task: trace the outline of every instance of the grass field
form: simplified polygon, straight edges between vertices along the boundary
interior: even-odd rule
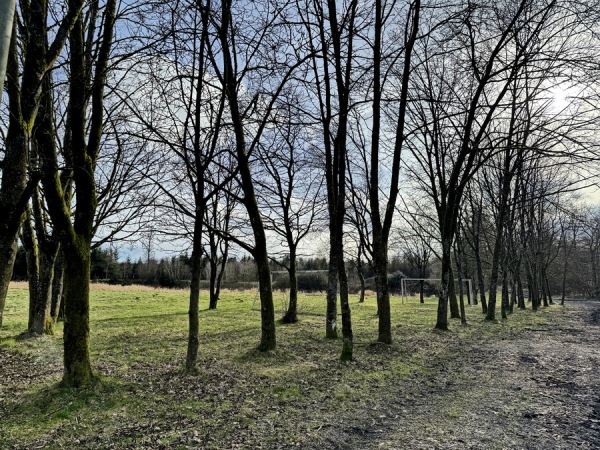
[[[324,296],[300,296],[300,319],[298,324],[277,326],[277,350],[262,354],[255,350],[260,338],[260,314],[252,309],[254,293],[224,292],[217,310],[202,310],[198,376],[182,375],[187,339],[187,291],[93,286],[91,296],[91,351],[93,367],[100,382],[80,392],[58,387],[62,372],[62,325],[57,326],[57,335],[34,339],[19,339],[27,324],[27,286],[14,285],[10,288],[0,340],[0,448],[215,448],[327,448],[339,425],[360,427],[389,402],[392,390],[396,400],[411,386],[422,386],[435,368],[460,350],[462,343],[502,338],[552,319],[553,308],[536,313],[528,311],[516,313],[508,319],[494,324],[483,322],[479,307],[468,307],[469,327],[461,327],[459,321],[452,321],[450,333],[433,331],[437,301],[430,299],[423,305],[413,298],[402,304],[399,298],[392,298],[393,345],[376,345],[377,327],[375,300],[371,295],[363,305],[351,300],[355,346],[355,362],[340,363],[341,341],[324,339]],[[281,294],[276,294],[276,303],[281,303]]]

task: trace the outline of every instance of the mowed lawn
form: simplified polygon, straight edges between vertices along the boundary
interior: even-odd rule
[[[188,291],[94,285],[91,294],[91,362],[99,381],[95,385],[79,391],[59,387],[62,371],[62,323],[54,336],[33,339],[20,337],[27,324],[27,285],[15,283],[9,291],[0,342],[0,448],[216,448],[335,448],[331,444],[350,428],[364,429],[391,402],[398,402],[403,391],[423,385],[439,362],[451,357],[467,342],[504,337],[552,319],[553,307],[534,314],[530,311],[514,313],[509,320],[492,324],[484,322],[478,306],[467,307],[469,326],[465,328],[453,319],[450,332],[433,331],[438,301],[430,297],[424,305],[414,299],[392,298],[393,342],[391,346],[376,344],[377,326],[375,298],[371,295],[360,305],[354,295],[351,300],[356,360],[346,363],[340,362],[341,340],[324,339],[325,295],[302,295],[299,300],[300,323],[277,326],[277,350],[263,354],[255,350],[260,338],[260,314],[254,292],[224,292],[216,310],[202,309],[198,374],[183,375],[187,341]],[[279,316],[285,299],[283,293],[274,293]],[[207,297],[204,293],[201,300],[206,309]]]

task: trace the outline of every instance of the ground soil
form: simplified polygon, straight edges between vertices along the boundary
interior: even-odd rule
[[[501,340],[463,344],[455,353],[433,365],[434,371],[423,383],[408,385],[401,383],[395,391],[389,393],[389,403],[380,407],[379,416],[371,414],[370,421],[359,428],[345,428],[345,444],[339,444],[340,436],[333,436],[326,447],[354,449],[600,449],[600,302],[577,301],[567,303],[557,323],[537,326]]]
[[[0,448],[149,449],[377,449],[600,449],[600,302],[567,302],[564,308],[552,313],[550,322],[508,332],[492,333],[483,342],[453,339],[456,334],[426,334],[402,345],[402,351],[411,354],[410,346],[426,346],[424,369],[391,383],[386,379],[382,393],[373,380],[372,398],[360,399],[354,408],[335,409],[335,397],[325,402],[326,396],[310,395],[294,398],[285,410],[274,403],[253,401],[252,393],[270,382],[268,378],[243,381],[243,374],[228,373],[215,361],[202,361],[203,377],[180,377],[174,367],[132,367],[125,382],[130,383],[132,396],[144,397],[150,388],[154,394],[178,403],[194,398],[207,404],[204,414],[161,416],[153,408],[137,411],[135,418],[124,416],[117,427],[108,427],[86,434],[73,421],[52,431],[46,437],[4,447],[0,436]],[[13,405],[7,409],[5,400],[18,393],[9,386],[25,386],[45,369],[50,377],[60,378],[60,361],[49,368],[19,354],[0,353],[0,378],[7,388],[0,387],[0,418],[11,417]],[[392,351],[386,346],[371,345],[372,353]],[[226,403],[231,405],[227,416],[217,412]],[[346,370],[360,370],[363,362],[357,361]],[[107,364],[99,370],[110,377],[112,369]],[[323,388],[301,385],[302,391]],[[334,375],[340,363],[324,363],[333,365]],[[245,424],[244,416],[256,418]]]

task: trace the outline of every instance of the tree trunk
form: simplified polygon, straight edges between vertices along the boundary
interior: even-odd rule
[[[287,311],[281,320],[284,323],[295,323],[298,321],[297,314],[298,287],[297,272],[297,262],[295,249],[292,244],[289,246],[290,252],[290,265],[288,270],[289,274],[290,289],[289,294],[289,302]]]
[[[550,285],[547,273],[547,270],[544,270],[544,280],[548,297],[548,302],[551,306],[553,304],[552,293],[551,295]]]
[[[460,318],[460,312],[456,292],[456,285],[454,279],[454,271],[450,265],[449,284],[449,294],[448,294],[450,309],[450,318]]]
[[[477,280],[479,288],[480,300],[481,305],[483,314],[486,314],[488,309],[487,304],[485,293],[485,283],[482,265],[481,257],[479,251],[479,246],[477,246],[477,250],[475,254],[477,273]]]
[[[420,280],[420,303],[423,304],[424,302],[424,280]]]
[[[508,281],[508,276],[506,270],[503,270],[502,285],[501,309],[501,315],[502,319],[507,319],[507,313],[509,308],[509,304]]]
[[[238,99],[238,81],[230,49],[229,35],[231,23],[231,3],[223,1],[222,5],[219,37],[221,45],[223,62],[223,87],[228,101],[235,139],[235,151],[244,198],[243,202],[249,217],[255,243],[252,253],[257,267],[261,305],[261,340],[258,348],[261,352],[274,349],[276,345],[275,317],[266,237],[263,223],[257,203],[252,176],[248,159],[245,137],[246,133]]]
[[[389,289],[387,269],[388,264],[387,251],[387,246],[383,241],[377,242],[374,236],[373,245],[373,257],[377,295],[377,303],[379,319],[378,336],[378,342],[386,344],[391,344],[392,340],[391,333],[391,321],[390,304]]]
[[[211,255],[209,263],[210,268],[209,291],[209,309],[216,309],[218,304],[217,287],[216,288],[217,282],[217,274],[218,266],[216,262],[213,258],[213,254],[211,250]]]
[[[340,301],[342,320],[342,331],[343,343],[342,352],[340,358],[343,361],[348,361],[353,359],[353,336],[351,320],[351,312],[349,303],[348,284],[344,261],[342,260],[339,264],[340,296]]]
[[[359,302],[360,303],[364,303],[365,297],[365,289],[366,291],[365,279],[364,275],[362,272],[360,265],[358,266],[357,267],[357,271],[360,285]]]
[[[266,249],[266,244],[259,247],[257,245],[257,253],[255,256],[258,272],[260,300],[261,300],[261,340],[258,349],[264,351],[275,349],[276,344],[275,316],[268,256]]]
[[[490,274],[489,298],[488,309],[485,319],[491,321],[496,320],[496,300],[501,259],[503,257],[504,227],[505,219],[508,208],[507,204],[510,191],[510,183],[511,177],[508,172],[508,168],[510,160],[508,153],[505,157],[504,172],[502,179],[502,183],[499,202],[499,208],[495,231],[496,233],[492,258],[492,266]]]
[[[219,259],[217,252],[219,246],[215,241],[215,237],[213,232],[209,232],[210,240],[210,246],[211,250],[210,259],[210,284],[209,288],[210,294],[209,305],[209,309],[216,309],[220,295],[220,290],[222,281],[226,266],[228,255],[228,243],[225,243],[224,249],[222,248],[222,254]],[[213,208],[213,214],[217,215],[217,208]]]
[[[202,265],[202,226],[203,212],[197,206],[194,225],[193,246],[191,258],[192,268],[190,290],[188,317],[189,326],[188,329],[188,341],[185,368],[186,373],[194,373],[196,370],[197,357],[199,344],[199,308],[200,284]]]
[[[532,306],[532,310],[536,311],[539,306],[539,293],[537,283],[537,276],[533,268],[528,274],[529,296]]]
[[[90,356],[89,339],[90,335],[89,322],[89,291],[91,246],[89,240],[77,236],[73,245],[64,246],[65,268],[64,292],[65,310],[64,339],[64,373],[62,383],[67,386],[79,387],[89,383],[94,379],[90,363]]]
[[[51,315],[52,289],[55,273],[54,274],[57,250],[49,253],[43,250],[40,253],[40,274],[38,288],[38,294],[39,298],[38,302],[39,308],[35,313],[33,325],[31,331],[37,334],[54,334],[54,322]]]
[[[7,294],[11,278],[12,278],[13,269],[18,247],[16,236],[4,237],[0,236],[0,327],[2,326],[3,320],[3,314],[5,307]]]
[[[450,287],[450,282],[452,274],[451,267],[451,257],[452,239],[448,237],[444,237],[442,243],[442,257],[441,280],[441,288],[438,303],[436,329],[443,330],[448,330],[448,303]]]
[[[517,292],[518,304],[518,308],[523,310],[526,309],[525,299],[523,289],[522,280],[520,274],[516,274],[517,280]]]
[[[511,315],[514,311],[514,307],[517,303],[517,290],[516,281],[512,280],[511,285],[511,296],[510,303],[509,312]]]
[[[38,293],[39,289],[38,285],[40,268],[39,267],[39,249],[34,235],[33,226],[31,220],[31,213],[30,208],[27,208],[26,215],[26,220],[23,221],[21,239],[22,245],[25,250],[29,292],[28,293],[29,297],[28,318],[27,330],[31,332],[36,313],[39,308],[37,304],[39,299]]]
[[[26,194],[27,160],[28,150],[24,127],[18,118],[21,112],[19,107],[14,105],[20,105],[18,81],[18,63],[15,56],[11,55],[11,64],[9,64],[7,89],[9,93],[10,111],[10,118],[8,132],[4,144],[6,153],[3,162],[0,189],[0,247],[0,326],[2,326],[3,313],[10,281],[12,277],[13,269],[18,247],[17,240],[26,205]],[[13,41],[12,45],[17,45]]]
[[[544,308],[549,306],[547,288],[545,280],[545,271],[542,265],[540,263],[539,279],[538,281],[541,292],[542,299]]]
[[[59,252],[55,266],[55,274],[53,282],[52,293],[51,315],[54,323],[56,324],[59,320],[64,320],[64,304],[62,300],[63,294],[64,266],[64,259],[62,250]]]
[[[337,258],[333,243],[330,244],[330,255],[328,267],[328,278],[326,303],[326,338],[333,339],[337,339],[338,335],[337,330],[337,299],[338,271]],[[330,230],[330,239],[335,239],[335,233]],[[329,228],[333,228],[331,224]]]
[[[466,314],[464,298],[462,294],[461,293],[459,302],[460,306],[460,311],[461,325],[466,326],[467,326]]]

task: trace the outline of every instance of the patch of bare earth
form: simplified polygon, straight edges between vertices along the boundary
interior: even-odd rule
[[[465,342],[450,356],[430,363],[434,371],[428,378],[409,383],[401,382],[389,396],[389,403],[380,405],[380,414],[370,414],[371,423],[365,423],[363,428],[346,427],[342,435],[332,436],[330,448],[362,449],[600,449],[600,306],[600,302],[568,302],[555,324],[538,325],[502,339],[483,342]]]

